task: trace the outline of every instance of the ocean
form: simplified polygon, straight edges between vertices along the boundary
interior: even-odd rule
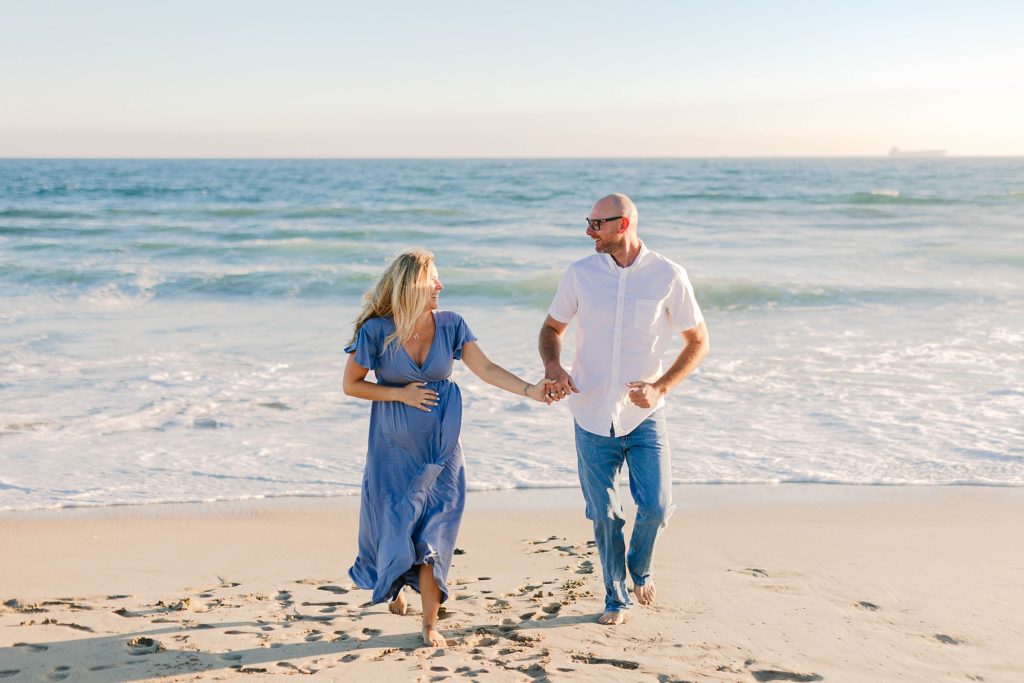
[[[668,399],[674,482],[681,483],[825,483],[871,485],[1024,485],[1024,159],[950,159],[745,160],[0,160],[0,510],[359,493],[370,405],[341,393],[344,347],[361,297],[394,253],[413,246],[433,250],[444,285],[440,307],[463,314],[490,358],[532,380],[541,377],[535,337],[565,266],[594,251],[583,221],[594,199],[616,190],[637,202],[641,239],[688,270],[710,330],[711,356]],[[457,363],[465,404],[462,438],[471,490],[577,486],[571,420],[566,405],[543,406],[486,386]]]

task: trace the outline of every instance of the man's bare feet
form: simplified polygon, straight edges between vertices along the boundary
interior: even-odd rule
[[[625,613],[622,611],[607,611],[600,616],[597,620],[597,623],[604,625],[620,625],[626,622],[627,618]]]
[[[447,646],[447,642],[443,635],[437,630],[435,625],[427,625],[425,624],[422,629],[422,638],[425,646],[429,646],[442,648]]]
[[[388,608],[391,613],[397,615],[406,615],[408,607],[402,591],[400,590],[396,598],[388,603]]]
[[[656,590],[653,581],[649,580],[644,586],[633,586],[633,592],[638,603],[642,605],[648,605],[653,604],[656,596]]]

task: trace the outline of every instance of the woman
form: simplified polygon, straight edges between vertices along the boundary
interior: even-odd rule
[[[437,628],[439,606],[448,596],[446,583],[465,500],[465,474],[459,439],[461,424],[461,393],[450,377],[454,360],[463,360],[472,372],[489,384],[549,404],[543,383],[530,384],[487,359],[464,320],[454,312],[438,311],[438,296],[443,288],[430,252],[417,250],[398,255],[365,297],[364,306],[357,319],[344,375],[345,394],[372,401],[368,452],[363,479],[357,559],[348,573],[358,587],[373,590],[372,603],[389,600],[392,613],[405,614],[407,606],[401,590],[407,584],[421,594],[423,644],[444,648],[446,641]],[[369,370],[375,371],[376,383],[365,381]]]

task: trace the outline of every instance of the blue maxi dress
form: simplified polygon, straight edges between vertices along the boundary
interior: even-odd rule
[[[454,360],[461,359],[464,343],[477,340],[461,316],[452,311],[437,311],[435,315],[435,336],[423,365],[416,364],[400,344],[394,342],[384,349],[383,340],[395,330],[392,318],[371,318],[361,327],[354,343],[345,348],[358,364],[374,372],[378,385],[403,386],[411,382],[424,382],[438,394],[438,405],[426,412],[395,401],[373,401],[371,410],[367,456],[362,484],[357,557],[348,574],[358,587],[373,590],[372,603],[393,600],[405,584],[419,591],[418,564],[431,563],[443,602],[448,598],[447,579],[465,503],[465,473],[460,441],[462,402],[459,388],[450,378]]]

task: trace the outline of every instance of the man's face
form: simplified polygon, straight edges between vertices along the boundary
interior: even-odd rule
[[[622,224],[622,217],[617,214],[610,208],[597,203],[588,215],[587,235],[594,241],[595,251],[599,253],[613,253],[625,238],[621,230]]]

